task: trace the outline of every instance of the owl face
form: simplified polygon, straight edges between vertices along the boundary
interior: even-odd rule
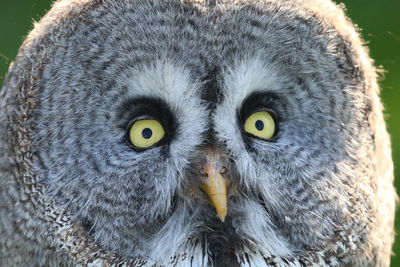
[[[360,117],[353,111],[364,105],[365,99],[358,95],[355,83],[358,74],[347,52],[351,49],[333,27],[317,19],[312,12],[297,2],[286,3],[265,2],[262,6],[252,2],[206,7],[201,4],[172,1],[107,1],[82,7],[73,19],[74,23],[54,26],[51,41],[57,44],[48,52],[49,61],[44,67],[34,138],[35,171],[46,188],[47,196],[72,214],[104,249],[128,257],[138,256],[162,261],[177,255],[190,254],[197,259],[222,263],[229,255],[258,257],[290,255],[310,249],[316,249],[332,238],[346,220],[350,177],[363,166],[358,160],[360,141],[364,135],[355,126]]]

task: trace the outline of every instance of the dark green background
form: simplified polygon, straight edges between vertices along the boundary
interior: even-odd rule
[[[362,28],[362,32],[364,39],[368,41],[372,57],[376,60],[376,65],[382,66],[386,70],[384,78],[381,82],[382,92],[382,97],[385,108],[385,115],[389,131],[391,133],[393,148],[393,156],[395,164],[395,170],[396,184],[396,188],[400,188],[400,103],[400,0],[347,0],[342,2],[346,5],[350,17]],[[46,0],[0,0],[0,84],[3,84],[3,79],[9,65],[14,58],[22,41],[28,32],[32,27],[34,21],[38,21],[45,13],[49,8],[52,1]],[[398,238],[394,248],[394,253],[399,255],[393,256],[392,266],[400,266],[400,238]],[[396,228],[400,230],[400,218],[399,213],[397,215]]]

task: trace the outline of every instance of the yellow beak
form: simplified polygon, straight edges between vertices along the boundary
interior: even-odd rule
[[[217,171],[213,164],[207,163],[205,169],[207,175],[207,179],[202,183],[201,188],[206,194],[209,198],[217,213],[220,220],[224,223],[227,212],[227,201],[228,181],[221,175],[220,171]]]

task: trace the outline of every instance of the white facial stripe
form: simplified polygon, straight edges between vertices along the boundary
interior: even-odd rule
[[[229,69],[222,74],[224,82],[224,85],[222,89],[224,96],[224,103],[226,107],[239,109],[244,99],[253,92],[266,90],[272,92],[279,90],[279,86],[280,82],[277,73],[272,64],[269,65],[261,59],[257,57],[236,62],[233,68]]]
[[[158,61],[153,64],[145,66],[140,69],[135,69],[128,75],[130,76],[120,79],[122,83],[126,83],[126,78],[128,78],[129,93],[133,96],[141,96],[158,97],[164,99],[171,107],[176,106],[183,100],[196,99],[196,95],[199,91],[196,84],[192,83],[190,80],[190,74],[188,70],[183,67],[174,65],[166,60],[162,61]]]

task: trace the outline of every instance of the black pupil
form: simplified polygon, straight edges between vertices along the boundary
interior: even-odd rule
[[[264,122],[260,120],[258,120],[255,122],[255,126],[258,131],[262,131],[264,128]]]
[[[147,139],[151,138],[152,134],[153,134],[151,129],[147,128],[145,128],[144,130],[143,128],[142,134],[143,138]]]

